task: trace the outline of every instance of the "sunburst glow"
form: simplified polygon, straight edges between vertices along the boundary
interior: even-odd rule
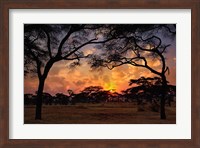
[[[116,84],[113,82],[108,82],[110,83],[105,83],[104,88],[105,90],[109,90],[110,92],[114,92],[116,89]]]

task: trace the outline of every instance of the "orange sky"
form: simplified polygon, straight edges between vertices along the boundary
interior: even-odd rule
[[[69,62],[62,61],[55,63],[50,71],[45,83],[44,92],[47,92],[53,95],[59,92],[66,94],[68,89],[72,89],[75,93],[79,92],[88,86],[102,86],[105,90],[109,90],[113,89],[118,92],[119,92],[128,88],[128,83],[130,79],[139,78],[142,76],[147,77],[155,76],[148,70],[144,68],[136,67],[129,65],[125,65],[115,68],[111,70],[104,68],[100,71],[92,70],[88,64],[83,59],[82,65],[73,69],[68,69]],[[168,49],[168,53],[166,55],[166,62],[170,69],[170,74],[166,76],[170,84],[176,85],[176,56],[175,45]],[[25,78],[24,85],[25,83],[25,93],[34,93],[37,91],[38,83],[38,77],[31,78],[30,76]],[[160,69],[160,61],[149,61],[149,65],[156,69]],[[84,54],[90,54],[96,51],[96,49],[92,47],[88,47],[84,49]]]

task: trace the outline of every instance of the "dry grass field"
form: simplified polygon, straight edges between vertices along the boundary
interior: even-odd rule
[[[110,102],[112,103],[100,104],[88,104],[64,105],[56,105],[48,106],[50,105],[43,106],[42,116],[42,120],[34,120],[35,106],[25,106],[24,111],[24,123],[27,124],[175,124],[176,122],[176,109],[175,104],[172,104],[172,108],[167,105],[166,106],[166,111],[167,119],[165,120],[160,120],[158,112],[153,112],[149,110],[142,111],[138,111],[137,107],[138,106],[133,103],[118,103]]]

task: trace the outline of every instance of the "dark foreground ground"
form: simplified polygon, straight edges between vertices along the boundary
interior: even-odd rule
[[[99,104],[87,104],[65,105],[67,106],[61,105],[56,105],[48,106],[50,105],[43,106],[42,116],[42,120],[34,120],[35,106],[25,106],[24,113],[25,120],[24,123],[27,124],[36,124],[34,123],[43,124],[175,124],[176,122],[176,108],[174,103],[170,108],[167,104],[166,107],[166,111],[167,119],[165,120],[160,120],[159,114],[158,112],[154,112],[146,108],[145,111],[138,111],[138,108],[136,104],[132,103],[115,103],[111,102],[113,103]]]

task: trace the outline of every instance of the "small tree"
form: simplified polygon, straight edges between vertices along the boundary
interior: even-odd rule
[[[88,102],[94,102],[92,103],[97,102],[100,101],[97,99],[101,99],[98,97],[101,97],[101,93],[103,90],[104,89],[100,86],[91,86],[84,88],[84,90],[82,92],[86,98],[84,98],[88,100]]]
[[[69,97],[66,95],[62,93],[58,93],[55,95],[56,101],[57,103],[61,105],[67,105],[69,102]]]

